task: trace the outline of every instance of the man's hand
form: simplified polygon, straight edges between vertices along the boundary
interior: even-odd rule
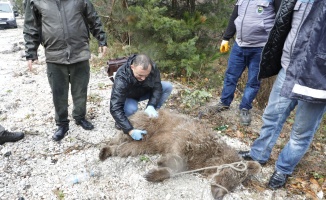
[[[222,40],[221,47],[220,48],[220,52],[223,53],[227,53],[228,52],[230,48],[228,43],[230,43],[226,40]]]
[[[129,134],[134,140],[140,140],[144,137],[141,135],[147,134],[147,131],[146,130],[142,130],[134,129],[130,131]]]
[[[105,56],[107,51],[107,46],[102,46],[98,48],[98,53],[102,53],[102,56]]]
[[[153,106],[149,105],[145,110],[145,113],[150,117],[152,117],[157,118],[158,117],[158,113]]]
[[[29,60],[27,60],[27,65],[30,71],[32,71],[32,63],[34,62],[38,62],[38,60],[33,60],[35,61]]]

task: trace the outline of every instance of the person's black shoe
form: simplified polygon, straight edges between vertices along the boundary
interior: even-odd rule
[[[123,129],[119,126],[121,125],[118,125],[115,121],[115,127],[117,130],[121,130]]]
[[[85,119],[80,119],[82,120],[76,120],[76,124],[82,126],[83,129],[87,130],[91,130],[95,127],[91,124],[93,123],[91,123]]]
[[[239,151],[238,154],[240,156],[245,160],[254,160],[255,161],[251,156],[250,153],[250,151]],[[267,162],[256,161],[259,163],[262,165],[265,165],[266,163]]]
[[[285,174],[283,174],[280,172],[274,171],[274,172],[269,181],[268,186],[269,188],[274,190],[277,189],[278,189],[284,186],[286,182],[289,175]]]
[[[245,160],[253,160],[251,156],[250,155],[250,151],[239,151],[238,154],[239,155]]]
[[[60,125],[52,137],[53,140],[58,141],[62,140],[65,136],[68,130],[69,130],[69,126],[65,125],[61,126]]]
[[[241,125],[248,126],[250,125],[251,121],[251,115],[249,110],[244,108],[240,110],[240,121]]]
[[[5,130],[1,135],[0,133],[0,145],[1,145],[7,142],[15,142],[24,138],[24,133],[20,132],[10,132]]]

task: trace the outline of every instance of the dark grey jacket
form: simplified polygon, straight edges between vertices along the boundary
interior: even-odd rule
[[[315,0],[307,17],[303,22],[297,36],[297,40],[293,49],[289,65],[286,71],[286,78],[282,88],[281,95],[289,98],[301,100],[314,103],[326,103],[326,18],[326,1],[322,0]],[[286,39],[287,35],[290,30],[293,11],[297,1],[295,0],[284,0],[281,7],[268,41],[264,49],[263,50],[259,78],[266,78],[277,74],[281,68],[281,59],[283,46]]]
[[[93,36],[99,40],[100,46],[106,46],[106,35],[103,29],[100,19],[95,10],[92,4],[89,0],[26,0],[26,7],[24,27],[24,35],[26,51],[26,56],[27,60],[33,60],[37,59],[37,50],[41,42],[45,49],[46,62],[62,64],[69,64],[87,60],[90,58],[89,43],[90,36],[89,32],[91,32]]]
[[[152,69],[148,77],[144,81],[140,82],[134,77],[132,70],[130,66],[137,55],[132,55],[134,56],[129,57],[127,63],[120,67],[116,73],[114,83],[111,94],[110,107],[110,112],[113,117],[117,123],[121,126],[124,133],[127,133],[134,128],[125,115],[124,108],[126,98],[138,99],[148,93],[150,93],[148,104],[153,106],[156,107],[160,100],[162,95],[162,86],[161,82],[160,73],[158,69],[154,63],[152,63]]]

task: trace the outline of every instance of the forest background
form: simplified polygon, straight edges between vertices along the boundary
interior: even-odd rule
[[[110,59],[128,56],[135,53],[144,53],[150,56],[159,66],[163,78],[184,85],[184,89],[174,96],[174,105],[169,104],[170,107],[176,109],[180,112],[194,116],[210,102],[217,101],[223,85],[224,72],[227,66],[228,53],[222,55],[219,51],[220,44],[236,0],[90,0],[94,5],[103,22],[108,38],[108,55],[92,61],[92,70],[96,70]],[[319,159],[318,163],[309,166],[309,169],[298,172],[303,180],[315,180],[321,185],[325,185],[326,167],[326,159]],[[275,76],[268,79],[264,79],[259,93],[254,102],[255,112],[262,112],[266,105]],[[325,154],[326,132],[326,116],[323,121],[313,141],[312,148],[318,153]],[[259,135],[246,128],[241,128],[242,134],[235,134],[230,130],[222,133],[229,136],[236,137],[245,142],[250,143]],[[246,70],[238,83],[235,98],[241,98],[247,79]],[[225,124],[233,123],[210,118],[216,129],[225,130]],[[23,0],[14,0],[15,7],[22,15],[24,12]],[[91,51],[97,55],[97,41],[91,38]],[[286,122],[289,128],[294,121],[294,113]],[[280,150],[284,145],[289,135],[284,135],[284,142],[276,147]],[[292,188],[299,189],[298,182],[292,183]],[[230,47],[235,40],[230,40]]]

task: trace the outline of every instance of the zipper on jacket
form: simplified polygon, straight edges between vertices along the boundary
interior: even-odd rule
[[[56,0],[56,3],[59,10],[60,12],[60,0]]]
[[[71,51],[71,47],[68,42],[67,39],[68,37],[69,39],[69,30],[67,26],[68,26],[67,19],[65,13],[65,12],[61,12],[61,0],[56,0],[56,3],[58,7],[61,18],[61,19],[65,21],[65,23],[62,23],[63,27],[66,27],[64,28],[65,36],[65,40],[67,48],[66,51],[67,55],[67,59],[69,62]],[[64,9],[62,10],[64,11]]]
[[[302,14],[302,18],[301,21],[299,25],[295,36],[293,41],[292,42],[290,50],[290,57],[289,55],[290,61],[292,56],[294,45],[296,42],[298,35],[300,29],[304,21],[306,14],[307,9],[309,5],[308,4],[307,2],[303,15]]]
[[[71,51],[71,44],[70,46],[67,42],[66,44],[67,46],[66,51],[67,59],[69,62]]]

